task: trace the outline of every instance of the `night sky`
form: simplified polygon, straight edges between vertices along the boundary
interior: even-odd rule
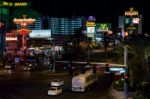
[[[118,22],[117,23],[119,14],[120,15],[124,15],[124,11],[129,9],[129,7],[133,7],[137,10],[139,10],[139,14],[143,15],[143,31],[146,32],[150,32],[148,25],[149,23],[149,19],[150,15],[148,15],[150,11],[149,12],[150,7],[149,2],[148,0],[9,0],[12,1],[30,1],[32,2],[32,6],[31,7],[41,13],[46,16],[67,17],[69,16],[70,17],[74,15],[79,16],[84,16],[86,17],[91,15],[95,16],[97,20],[95,21],[100,22],[110,22],[117,26]]]

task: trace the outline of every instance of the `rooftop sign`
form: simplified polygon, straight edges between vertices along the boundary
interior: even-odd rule
[[[29,2],[16,2],[12,3],[14,2],[9,2],[3,1],[2,3],[2,7],[3,6],[15,7],[24,6],[30,6],[32,4]]]
[[[139,15],[137,10],[136,12],[132,6],[129,11],[125,11],[125,16],[138,16]]]

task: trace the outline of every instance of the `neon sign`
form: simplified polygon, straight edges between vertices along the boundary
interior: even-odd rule
[[[31,24],[35,22],[35,19],[29,18],[27,20],[26,15],[25,16],[24,14],[22,19],[18,18],[20,19],[14,18],[13,22],[17,24],[19,24],[23,27],[21,28],[25,28],[28,24]]]
[[[132,23],[135,24],[139,24],[140,19],[138,18],[133,18]]]
[[[18,2],[14,3],[14,6],[28,6],[29,5],[28,2]]]
[[[9,7],[14,6],[16,7],[21,6],[30,6],[30,2],[18,2],[12,3],[14,2],[9,2],[3,1],[2,4],[2,6],[11,6]]]
[[[92,22],[90,21],[95,21],[96,20],[94,16],[90,16],[88,17],[88,21]]]
[[[26,46],[26,37],[25,39],[26,35],[28,35],[31,31],[27,29],[27,25],[30,24],[34,23],[35,21],[36,20],[31,18],[27,19],[25,14],[24,16],[23,14],[23,18],[21,19],[16,19],[16,17],[13,21],[14,23],[19,24],[21,25],[21,29],[17,31],[18,33],[22,35],[22,48],[24,49]]]
[[[9,2],[3,1],[2,5],[5,6],[13,6],[13,2]]]
[[[6,37],[6,41],[17,41],[18,40],[17,37]]]
[[[109,31],[107,30],[111,29],[111,24],[109,23],[100,23],[102,24],[97,24],[97,30],[98,32],[103,31]]]
[[[138,14],[139,16],[138,11],[134,11],[134,8],[132,6],[129,11],[125,11],[125,16],[138,16]]]
[[[86,24],[87,27],[92,27],[96,26],[95,22],[91,22],[87,21]]]

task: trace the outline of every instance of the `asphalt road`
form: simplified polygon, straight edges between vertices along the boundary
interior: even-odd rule
[[[0,99],[68,99],[66,98],[71,99],[113,99],[112,95],[109,92],[109,88],[111,80],[110,81],[111,77],[104,78],[106,77],[100,78],[99,82],[92,87],[88,92],[82,93],[76,93],[71,91],[71,79],[72,77],[68,75],[47,75],[40,72],[42,71],[38,71],[26,72],[21,69],[14,70],[10,71],[12,70],[1,69],[0,72]],[[47,92],[50,86],[50,81],[56,78],[61,79],[65,81],[65,83],[62,94],[57,96],[49,96],[48,97]]]

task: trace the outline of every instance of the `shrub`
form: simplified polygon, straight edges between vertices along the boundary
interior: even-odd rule
[[[124,89],[124,82],[123,78],[121,78],[118,80],[113,82],[113,88],[119,91],[123,91]]]

